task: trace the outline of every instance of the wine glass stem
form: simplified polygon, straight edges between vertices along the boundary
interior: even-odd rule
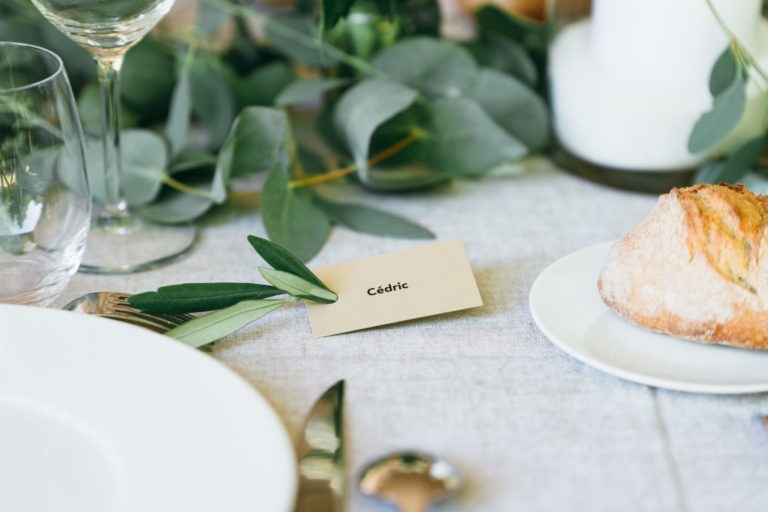
[[[105,203],[103,207],[103,215],[107,217],[120,217],[127,215],[127,204],[122,195],[121,181],[122,177],[122,165],[120,143],[120,104],[119,73],[123,60],[123,55],[97,59],[101,101],[103,158],[105,197]]]

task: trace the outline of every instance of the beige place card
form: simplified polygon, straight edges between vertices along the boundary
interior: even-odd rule
[[[314,336],[321,337],[474,307],[483,305],[464,247],[459,240],[434,243],[398,252],[348,262],[313,270],[320,279],[340,297],[334,304],[307,303],[307,311]]]

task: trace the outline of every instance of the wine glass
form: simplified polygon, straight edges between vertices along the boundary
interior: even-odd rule
[[[119,72],[126,52],[157,24],[173,5],[174,0],[31,0],[37,9],[57,28],[91,54],[97,63],[102,105],[102,136],[104,167],[104,205],[94,203],[94,214],[86,251],[80,269],[87,272],[102,273],[129,273],[153,268],[173,261],[190,250],[196,241],[196,228],[190,224],[173,226],[150,223],[129,210],[121,189],[120,121],[119,100]]]
[[[48,50],[26,44],[2,42],[0,46],[0,302],[43,306],[49,304],[64,288],[81,261],[90,219],[91,201],[86,174],[83,137],[72,92],[60,58]]]

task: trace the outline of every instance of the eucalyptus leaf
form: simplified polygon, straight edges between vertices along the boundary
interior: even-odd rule
[[[369,79],[361,82],[345,93],[335,108],[333,119],[336,129],[352,153],[359,174],[365,176],[368,171],[368,155],[370,140],[376,128],[389,119],[408,108],[417,99],[417,92],[413,89],[394,81],[375,79]]]
[[[700,153],[710,149],[725,138],[736,126],[743,115],[746,105],[746,79],[742,74],[738,74],[732,83],[714,98],[713,106],[711,110],[705,113],[698,119],[688,140],[688,151],[693,154]]]
[[[235,91],[237,96],[238,104],[242,107],[258,105],[265,106],[273,105],[281,91],[295,80],[295,74],[287,63],[282,61],[275,61],[259,67],[238,82]]]
[[[323,68],[335,64],[336,60],[324,49],[326,44],[319,35],[317,23],[312,16],[298,13],[275,14],[264,20],[264,31],[267,41],[278,51],[292,60],[312,68]]]
[[[329,290],[324,286],[320,287],[315,284],[290,273],[265,267],[259,267],[259,271],[264,279],[274,286],[295,297],[309,300],[320,303],[329,304],[337,301],[338,297],[335,293]]]
[[[80,119],[84,132],[95,135],[100,135],[102,127],[101,112],[101,103],[99,87],[96,82],[89,82],[81,91],[77,99],[77,106]]]
[[[281,106],[288,106],[297,104],[317,96],[346,84],[348,80],[342,79],[307,78],[295,80],[282,90],[275,100],[276,105]]]
[[[451,176],[462,177],[477,177],[489,169],[503,162],[516,160],[526,155],[528,150],[522,142],[510,135],[490,118],[477,102],[467,98],[447,98],[434,101],[427,106],[427,135],[420,143],[424,162],[434,169]]]
[[[321,18],[323,21],[324,28],[328,29],[334,26],[340,19],[348,14],[355,0],[322,0],[321,7],[322,5],[322,14]]]
[[[157,70],[173,70],[175,66],[175,55],[167,48],[158,43],[154,38],[148,37],[143,39],[127,53],[120,74],[120,88],[122,101],[130,108],[140,114],[143,119],[152,120],[163,119],[167,112],[175,84],[175,77],[173,73],[163,72]]]
[[[331,224],[327,216],[313,202],[311,192],[305,188],[295,188],[291,185],[285,167],[276,165],[269,174],[262,191],[261,213],[265,228],[270,239],[289,250],[303,261],[308,261],[322,248],[330,233]]]
[[[497,33],[488,33],[478,40],[464,44],[480,65],[500,70],[522,81],[532,87],[539,82],[539,74],[535,64],[522,45],[511,38]]]
[[[224,140],[237,114],[235,97],[218,61],[197,54],[190,68],[190,84],[192,100],[192,110],[197,119],[207,130],[209,148],[217,148]]]
[[[714,65],[709,78],[709,89],[713,97],[722,93],[737,79],[740,72],[739,65],[729,44],[723,52],[719,56]]]
[[[319,287],[328,289],[320,279],[295,256],[283,247],[269,240],[252,235],[248,235],[247,239],[256,252],[270,265],[275,269],[295,275]]]
[[[288,121],[285,113],[279,110],[263,107],[251,107],[242,111],[233,124],[220,152],[212,189],[214,201],[221,202],[225,201],[229,180],[233,177],[244,176],[255,172],[268,170],[278,164],[286,164],[288,159],[286,140],[288,132]]]
[[[210,5],[204,1],[198,3],[198,11],[195,25],[202,35],[206,36],[210,36],[223,27],[226,22],[229,18],[229,14],[216,6]]]
[[[304,188],[293,188],[284,169],[277,164],[269,174],[262,190],[261,213],[265,228],[270,239],[293,253],[302,261],[309,261],[320,251],[331,232],[331,223],[327,215],[312,202],[312,193]]]
[[[334,222],[359,232],[380,236],[410,239],[431,239],[435,236],[431,231],[405,218],[383,211],[358,204],[332,202],[325,199],[316,199],[318,205]]]
[[[168,160],[166,145],[162,138],[153,132],[146,130],[129,130],[122,133],[122,161],[123,165],[122,182],[122,188],[125,198],[130,205],[137,206],[144,205],[155,199],[161,188],[165,175],[165,171]]]
[[[170,108],[170,110],[164,133],[170,145],[171,153],[173,155],[177,154],[181,149],[189,129],[191,112],[192,107],[190,77],[190,72],[187,64],[185,64],[182,70],[173,93]],[[190,55],[185,61],[185,63],[190,63],[192,58]]]
[[[295,302],[295,299],[282,299],[278,300],[252,300],[244,301],[232,306],[199,317],[166,332],[167,335],[195,348],[198,348],[218,340],[261,318],[284,305]]]
[[[706,163],[696,170],[694,178],[694,183],[704,183],[715,184],[720,183],[719,176],[721,173],[725,163],[724,161],[712,161]]]
[[[128,203],[133,206],[145,205],[156,198],[161,188],[165,175],[165,170],[168,160],[167,150],[164,140],[159,135],[147,130],[125,130],[121,135],[123,173],[122,174],[122,191]],[[86,158],[88,162],[87,170],[93,196],[99,202],[104,203],[107,197],[116,197],[107,195],[106,188],[103,157],[103,150],[101,140],[88,139],[86,143]]]
[[[373,66],[385,74],[388,78],[396,80],[416,89],[428,97],[454,97],[464,94],[472,88],[478,68],[474,60],[468,51],[455,42],[425,37],[418,37],[404,40],[393,45],[382,52],[372,60]]]
[[[513,15],[497,6],[489,3],[476,12],[475,19],[478,33],[481,39],[487,38],[490,34],[497,34],[518,42],[531,57],[536,66],[539,76],[544,76],[546,72],[546,67],[548,43],[551,36],[551,24],[537,22]]]
[[[496,70],[488,69],[481,69],[470,95],[474,99],[480,104],[495,122],[518,140],[525,144],[530,151],[536,151],[545,147],[549,140],[550,129],[548,109],[542,98],[531,89],[521,82]]]
[[[729,156],[718,170],[717,175],[710,178],[710,182],[715,183],[725,182],[726,183],[738,183],[754,168],[760,157],[765,143],[765,134],[761,136],[749,141],[737,149]]]
[[[267,285],[248,283],[222,283],[194,283],[164,286],[153,292],[148,292],[132,295],[127,299],[130,304],[144,311],[170,314],[202,312],[225,308],[246,300],[259,300],[283,294],[283,290]]]
[[[191,221],[199,217],[209,210],[214,205],[214,201],[208,198],[179,191],[166,189],[160,195],[157,201],[138,209],[138,213],[143,217],[158,223],[169,224],[182,223]]]

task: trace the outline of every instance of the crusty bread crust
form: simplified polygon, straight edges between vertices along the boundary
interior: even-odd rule
[[[674,189],[661,197],[649,216],[610,249],[598,281],[599,292],[606,305],[625,319],[643,328],[701,342],[726,344],[745,348],[768,349],[768,197],[756,195],[741,185],[698,185],[693,187]]]

